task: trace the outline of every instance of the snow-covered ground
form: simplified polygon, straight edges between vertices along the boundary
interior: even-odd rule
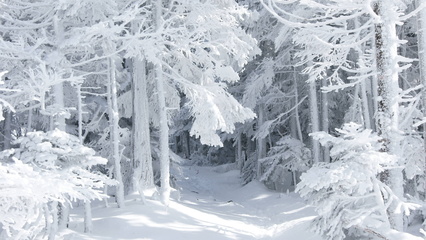
[[[154,198],[148,198],[146,206],[141,203],[136,194],[128,196],[125,208],[119,209],[112,205],[108,208],[102,207],[94,207],[93,216],[94,231],[90,234],[83,234],[82,209],[78,208],[74,209],[71,219],[70,228],[61,232],[61,239],[149,239],[157,240],[168,239],[181,240],[256,239],[293,239],[314,240],[322,239],[308,230],[310,221],[314,218],[315,214],[312,208],[305,205],[301,199],[294,193],[286,194],[274,192],[267,189],[259,182],[254,182],[242,187],[239,180],[239,172],[235,170],[228,170],[223,167],[182,166],[180,176],[177,181],[180,188],[180,200],[176,195],[167,208]]]

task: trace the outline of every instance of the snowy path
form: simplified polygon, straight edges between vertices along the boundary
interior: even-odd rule
[[[155,200],[148,200],[146,206],[135,200],[136,196],[132,195],[128,199],[126,208],[122,209],[101,207],[94,210],[94,232],[88,235],[82,233],[81,210],[76,210],[70,229],[62,233],[64,239],[126,239],[181,240],[259,239],[278,239],[291,240],[295,239],[312,240],[317,240],[321,239],[306,229],[314,214],[313,210],[305,205],[295,194],[281,194],[267,190],[261,183],[253,182],[243,187],[239,184],[238,171],[234,170],[222,173],[216,172],[222,168],[190,166],[184,166],[182,170],[181,176],[185,176],[177,182],[180,187],[180,201],[172,200],[168,209]]]

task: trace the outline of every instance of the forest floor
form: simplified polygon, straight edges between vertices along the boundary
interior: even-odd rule
[[[93,207],[93,221],[94,231],[90,234],[83,234],[83,213],[81,207],[73,209],[69,228],[61,232],[61,239],[91,239],[121,239],[186,240],[257,239],[288,239],[319,240],[320,238],[308,230],[310,222],[315,216],[313,208],[306,206],[300,198],[294,193],[280,193],[269,190],[261,183],[254,181],[244,186],[240,184],[239,172],[225,167],[202,167],[194,166],[181,166],[178,173],[173,174],[178,177],[177,184],[180,189],[180,194],[175,194],[167,208],[154,198],[148,198],[144,206],[136,193],[126,197],[126,208],[118,209],[112,204],[107,208],[103,206]]]
[[[238,172],[229,165],[214,167],[204,167],[185,164],[181,164],[173,171],[179,191],[174,193],[168,207],[162,205],[155,197],[147,197],[146,204],[142,203],[137,193],[126,196],[126,207],[120,209],[115,206],[112,198],[108,208],[100,203],[93,210],[93,223],[94,229],[91,234],[83,234],[83,207],[77,207],[72,210],[69,228],[60,233],[61,239],[70,240],[113,240],[124,239],[175,240],[213,240],[232,239],[239,240],[262,239],[309,240],[321,240],[322,238],[316,235],[308,229],[311,221],[315,216],[314,208],[306,205],[296,193],[281,193],[270,190],[256,180],[242,187]],[[410,235],[398,235],[389,239],[421,239]],[[153,191],[147,191],[145,195],[152,196]]]

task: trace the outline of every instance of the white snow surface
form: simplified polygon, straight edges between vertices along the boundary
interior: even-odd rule
[[[93,221],[94,229],[91,234],[83,233],[83,208],[74,208],[69,228],[61,232],[61,239],[147,239],[160,240],[164,239],[185,240],[254,239],[293,239],[316,240],[321,238],[308,230],[310,222],[315,216],[313,208],[305,205],[302,200],[295,193],[285,194],[271,191],[258,182],[251,182],[245,186],[241,186],[238,171],[215,167],[183,166],[178,183],[180,190],[180,200],[176,199],[178,194],[175,194],[168,207],[163,205],[153,197],[147,199],[146,206],[138,198],[137,193],[126,197],[126,207],[121,209],[112,204],[107,208],[101,206],[93,208]],[[153,192],[147,191],[147,196]]]
[[[240,185],[239,171],[229,167],[202,167],[193,165],[180,167],[181,172],[177,174],[177,183],[180,189],[178,195],[175,191],[168,207],[164,206],[156,197],[147,197],[147,202],[145,206],[136,193],[126,196],[126,206],[118,209],[111,198],[109,207],[101,206],[93,207],[93,232],[89,234],[83,232],[83,207],[77,207],[72,212],[69,228],[60,232],[60,239],[71,240],[143,239],[148,240],[210,240],[233,239],[237,240],[262,239],[311,240],[321,240],[322,238],[309,230],[310,221],[316,216],[313,207],[307,206],[296,193],[281,193],[269,190],[262,183],[254,181],[244,186]],[[406,236],[402,233],[398,236],[399,240],[412,239],[413,235]],[[153,190],[148,190],[144,193],[148,196],[152,196]]]

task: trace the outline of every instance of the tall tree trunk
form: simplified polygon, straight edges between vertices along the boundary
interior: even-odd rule
[[[62,131],[66,132],[66,127],[65,116],[63,112],[65,111],[64,88],[64,83],[60,82],[54,86],[53,93],[54,91],[54,102],[58,107],[60,109],[60,113],[56,115],[54,122],[54,127]],[[64,38],[64,29],[63,24],[61,20],[62,16],[62,11],[58,11],[53,19],[53,24],[55,35],[55,39],[58,53],[61,54],[60,44],[61,44]],[[58,224],[59,224],[58,228],[61,229],[66,228],[68,223],[69,217],[69,211],[70,205],[66,202],[62,203],[59,203],[59,219]],[[63,67],[59,65],[60,66],[52,66],[55,70]]]
[[[170,169],[169,146],[169,131],[167,115],[167,110],[166,106],[165,97],[164,81],[161,64],[155,66],[156,70],[157,93],[159,104],[159,108],[160,124],[159,128],[160,134],[159,143],[160,150],[161,182],[161,191],[160,191],[162,203],[167,206],[169,204],[170,192],[171,191],[169,179],[170,175]]]
[[[83,135],[83,127],[82,116],[83,112],[82,108],[83,108],[81,88],[81,84],[76,85],[77,98],[77,102],[78,132],[78,136],[80,144],[84,144]],[[93,229],[92,218],[91,206],[91,202],[89,200],[85,200],[84,203],[84,232],[87,233],[91,233]]]
[[[311,81],[307,84],[309,84],[309,98],[310,112],[311,128],[311,132],[318,132],[319,130],[319,118],[318,107],[317,94],[316,83],[315,81]],[[316,140],[312,138],[311,137],[312,141],[313,163],[318,163],[320,160],[320,146],[319,141]]]
[[[166,207],[169,203],[171,189],[169,180],[170,176],[170,168],[169,145],[169,130],[165,97],[165,92],[163,71],[161,61],[155,65],[156,78],[157,88],[157,94],[159,105],[159,111],[160,123],[159,130],[160,134],[159,141],[160,152],[161,180],[161,189],[160,193],[161,197],[161,201]],[[162,24],[162,0],[155,0],[155,20],[157,32]]]
[[[58,203],[59,210],[58,212],[59,216],[58,225],[59,223],[58,229],[63,229],[67,227],[68,222],[69,218],[69,213],[70,209],[69,203],[65,202],[63,203]],[[60,83],[54,86],[54,99],[55,103],[59,108],[61,112],[65,111],[63,83]],[[66,132],[66,126],[65,117],[62,113],[58,113],[54,118],[53,128],[56,128],[64,132]]]
[[[298,139],[303,142],[303,138],[301,126],[299,112],[299,104],[298,81],[297,77],[296,68],[293,68],[294,90],[295,88],[295,102],[296,106],[294,112],[295,110],[295,118],[297,130]]]
[[[396,10],[398,8],[388,1],[382,0],[375,5],[375,11],[377,15],[381,17],[381,22],[376,24],[375,31],[376,56],[378,76],[377,77],[379,99],[378,104],[377,130],[379,135],[383,138],[383,151],[398,156],[400,147],[398,132],[398,123],[399,105],[398,98],[400,89],[398,76],[399,72],[398,59],[398,38],[396,32],[396,25],[398,18]],[[386,181],[398,198],[403,198],[403,177],[401,168],[396,168],[389,171]],[[398,213],[397,211],[393,211],[390,216],[392,227],[399,231],[403,231],[403,218],[402,213]],[[402,162],[397,162],[399,166],[403,164]]]
[[[257,164],[257,176],[259,177],[263,175],[263,170],[261,166],[261,164],[258,160],[263,158],[266,157],[266,138],[257,138],[256,141]],[[264,124],[265,120],[264,113],[264,104],[260,104],[259,103],[258,108],[257,128],[257,129],[261,129],[259,128]]]
[[[64,38],[64,32],[62,23],[59,18],[61,17],[63,11],[59,11],[55,17],[53,18],[53,22],[56,40],[56,44],[58,47],[57,51],[60,53],[61,49],[60,50],[59,46],[62,42]],[[54,86],[54,100],[55,104],[59,107],[61,112],[65,110],[64,91],[64,86],[62,81]],[[65,118],[66,117],[62,114],[58,114],[56,117],[55,122],[55,128],[57,128],[62,131],[66,131]],[[63,66],[51,66],[54,68],[60,68]]]
[[[257,141],[257,155],[258,159],[260,159],[266,157],[266,138],[258,138]],[[258,111],[257,126],[258,130],[263,125],[265,121],[264,104],[260,104],[258,107]]]
[[[321,94],[322,110],[321,114],[322,120],[322,131],[329,133],[329,115],[328,110],[329,112],[329,106],[328,93],[323,91]],[[323,161],[326,162],[330,162],[330,151],[328,143],[327,143],[323,145]],[[326,78],[322,78],[322,86],[325,87],[327,86],[327,82]]]
[[[418,44],[419,64],[420,81],[423,85],[422,92],[422,105],[423,117],[426,118],[426,8],[424,8],[417,14],[417,40]],[[426,122],[423,125],[423,141],[424,151],[426,151]],[[423,1],[421,0],[416,0],[416,7],[420,7]],[[426,158],[424,162],[425,162],[424,166],[426,166]],[[416,177],[416,182],[418,181]],[[426,169],[422,170],[426,171]]]
[[[110,138],[112,147],[114,164],[114,177],[117,181],[116,192],[116,201],[119,208],[124,207],[124,186],[122,178],[121,167],[121,158],[119,146],[119,119],[117,99],[117,92],[115,70],[115,62],[113,58],[109,58],[108,66],[109,70],[109,76],[108,74],[109,82],[107,85],[109,113],[110,134]]]
[[[371,77],[370,77],[363,79],[360,83],[360,87],[361,91],[360,92],[362,105],[361,109],[363,121],[364,128],[367,129],[372,129],[372,125],[373,119],[371,114],[374,110],[373,109],[373,105],[371,101],[372,98],[371,93],[372,92],[371,85]],[[364,53],[366,48],[366,44],[362,44],[362,45],[356,48],[357,56],[358,59]],[[360,19],[358,18],[354,20],[355,22],[355,29],[358,29],[360,26]],[[359,67],[365,67],[363,61],[362,62],[362,66]]]
[[[149,110],[147,90],[146,61],[135,57],[133,60],[133,84],[132,88],[133,98],[133,125],[132,129],[133,141],[133,155],[136,166],[134,173],[134,186],[141,196],[143,203],[145,199],[143,191],[145,188],[154,186],[154,181],[152,163],[150,140],[149,119]]]
[[[419,63],[420,81],[423,86],[422,93],[423,113],[423,117],[426,118],[426,7],[418,13],[417,18],[417,31],[418,45]],[[424,147],[426,152],[426,122],[423,126],[423,131]],[[416,6],[419,7],[423,0],[416,0]]]

